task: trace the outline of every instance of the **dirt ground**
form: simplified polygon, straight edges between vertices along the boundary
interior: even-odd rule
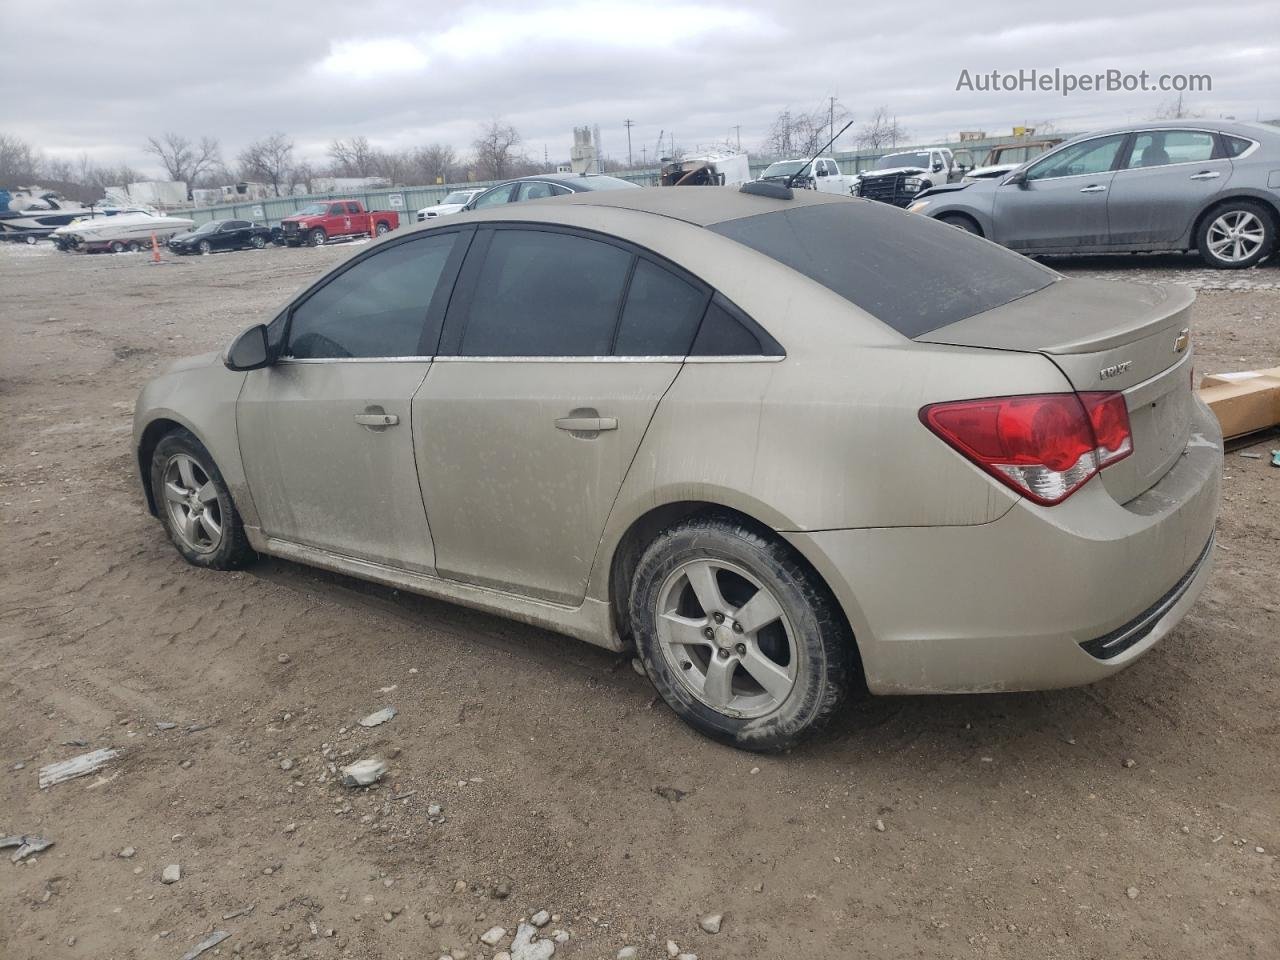
[[[184,564],[143,507],[130,448],[130,416],[139,386],[174,358],[219,347],[353,248],[271,249],[149,265],[147,255],[67,255],[42,246],[0,248],[0,834],[44,834],[56,845],[18,865],[0,860],[0,955],[4,958],[178,958],[215,929],[232,935],[207,957],[490,958],[524,918],[546,908],[557,959],[612,958],[627,944],[643,958],[667,957],[667,940],[707,960],[730,958],[1272,958],[1280,956],[1280,587],[1280,469],[1229,452],[1216,569],[1207,592],[1178,630],[1128,671],[1092,687],[1040,694],[863,700],[825,738],[785,756],[762,758],[714,745],[686,729],[621,657],[535,629],[276,560],[262,560],[240,574],[207,573]],[[1066,272],[1198,285],[1196,342],[1200,372],[1280,365],[1280,266],[1219,275],[1178,257],[1058,262]],[[392,772],[383,785],[360,793],[335,784],[325,757],[389,756]],[[97,775],[38,790],[38,768],[104,746],[122,752]],[[400,715],[371,730],[354,721],[388,704]],[[498,948],[477,941],[492,925],[509,931]],[[699,917],[724,914],[719,934],[703,932]],[[160,882],[167,864],[182,866],[178,883]],[[1280,446],[1275,435],[1248,448],[1259,454]]]

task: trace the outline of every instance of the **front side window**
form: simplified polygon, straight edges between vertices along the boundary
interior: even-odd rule
[[[612,245],[569,234],[515,229],[495,231],[477,279],[459,352],[465,356],[608,356],[632,254]]]
[[[397,357],[418,356],[430,305],[459,234],[451,233],[406,241],[376,252],[343,271],[293,309],[289,325],[287,355],[297,359]]]
[[[1045,158],[1028,169],[1026,176],[1028,180],[1039,180],[1086,175],[1095,175],[1111,170],[1117,154],[1125,139],[1124,133],[1072,144]]]
[[[496,187],[478,197],[475,202],[475,208],[478,209],[507,203],[510,199],[512,192],[518,185],[513,183]]]
[[[1136,135],[1128,163],[1130,169],[1190,162],[1201,162],[1210,160],[1214,152],[1214,138],[1211,133],[1196,131],[1161,131],[1140,132]]]

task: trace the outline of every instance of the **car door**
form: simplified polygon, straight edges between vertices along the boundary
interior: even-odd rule
[[[1197,214],[1228,182],[1233,169],[1213,132],[1189,129],[1138,130],[1108,193],[1108,219],[1112,244],[1139,249],[1162,246],[1177,241],[1188,232]]]
[[[677,375],[710,294],[694,280],[608,239],[553,227],[499,227],[479,231],[463,270],[446,321],[440,353],[412,404],[419,470],[441,576],[560,603],[577,604],[583,600],[592,563],[607,517],[659,400]]]
[[[434,554],[414,460],[411,401],[429,369],[452,284],[471,232],[465,228],[414,236],[356,258],[308,292],[271,326],[284,358],[269,367],[248,373],[237,404],[237,431],[249,486],[266,536],[315,547],[341,555],[423,572],[432,570]]]
[[[1102,248],[1108,244],[1107,195],[1127,134],[1120,133],[1071,144],[1041,159],[1025,171],[1025,177],[1007,178],[996,186],[992,239],[1013,249],[1031,252],[1058,252],[1080,248]]]
[[[246,233],[244,228],[248,225],[243,221],[224,221],[215,237],[215,245],[221,249],[234,249],[244,246]]]

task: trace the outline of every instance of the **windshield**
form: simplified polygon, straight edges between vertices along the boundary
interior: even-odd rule
[[[874,169],[880,170],[907,167],[917,167],[926,169],[930,167],[930,154],[922,152],[892,154],[882,157],[876,161]]]
[[[808,161],[802,160],[790,160],[776,162],[769,165],[761,176],[764,178],[781,177],[790,176],[797,173],[808,164]]]
[[[201,225],[190,232],[194,233],[202,234],[215,232],[219,227],[223,221],[209,221]]]
[[[721,222],[708,228],[780,262],[848,300],[909,339],[1023,297],[1052,283],[1057,275],[1029,259],[967,233],[949,232],[923,217],[903,216],[898,208],[883,203],[830,203],[783,207],[777,211]]]
[[[453,191],[446,196],[441,202],[443,204],[466,204],[474,194],[474,191]]]
[[[312,203],[299,210],[296,215],[304,216],[325,215],[328,205],[323,203]]]

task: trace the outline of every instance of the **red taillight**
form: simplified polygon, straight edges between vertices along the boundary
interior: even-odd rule
[[[1003,397],[932,404],[919,411],[922,422],[937,435],[992,476],[1043,506],[1061,503],[1099,471],[1131,454],[1133,448],[1126,403],[1120,393],[1083,393]]]

